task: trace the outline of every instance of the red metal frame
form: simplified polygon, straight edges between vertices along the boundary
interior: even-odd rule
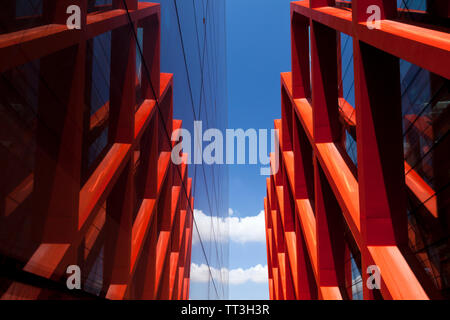
[[[135,28],[144,28],[143,54],[151,77],[151,84],[142,67],[142,81],[136,80],[136,42],[122,1],[114,0],[112,6],[102,7],[91,13],[87,14],[88,0],[78,1],[82,9],[82,30],[68,30],[66,26],[66,7],[73,2],[64,0],[53,1],[44,0],[43,11],[44,25],[0,35],[0,73],[6,72],[31,61],[40,60],[40,74],[46,83],[40,82],[39,91],[35,170],[5,197],[6,203],[2,218],[3,228],[14,228],[15,210],[32,197],[33,210],[29,213],[32,217],[34,236],[29,246],[37,246],[32,254],[17,257],[23,264],[22,272],[65,284],[67,265],[82,265],[83,280],[93,268],[103,246],[103,288],[101,296],[112,299],[189,299],[189,287],[193,212],[192,181],[188,177],[186,164],[176,166],[170,160],[171,143],[169,139],[171,132],[181,127],[181,121],[173,119],[172,95],[173,79],[171,74],[160,73],[160,4],[127,0],[130,18]],[[86,70],[92,70],[92,62],[88,61],[87,42],[111,30],[110,100],[94,114],[86,118],[84,107],[86,94],[92,87],[92,80]],[[55,296],[53,290],[13,280],[1,295],[1,299],[41,299]],[[86,149],[102,132],[108,122],[108,144],[91,173],[82,181],[83,164],[86,160]],[[13,257],[17,253],[2,248],[2,254]],[[62,296],[70,298],[71,292],[67,290]],[[138,92],[143,99],[136,101]],[[138,192],[142,196],[136,204]]]
[[[292,73],[281,73],[282,120],[275,120],[275,128],[280,130],[280,170],[267,180],[267,196],[264,200],[266,224],[270,295],[271,299],[343,299],[352,298],[348,288],[351,275],[348,262],[351,252],[354,257],[361,255],[360,265],[365,299],[428,299],[441,297],[408,250],[406,195],[407,190],[424,203],[431,217],[438,218],[435,193],[421,177],[404,162],[403,148],[399,57],[445,78],[450,79],[450,33],[396,21],[396,1],[352,0],[352,9],[335,7],[335,0],[312,0],[291,2]],[[338,88],[338,80],[341,76],[339,31],[353,37],[356,105],[356,115]],[[346,129],[357,141],[358,171],[350,164],[342,145],[342,134]],[[382,12],[381,29],[370,30],[366,25],[366,7],[375,4],[379,5]],[[371,290],[365,285],[369,275],[365,271],[369,265],[377,265],[381,272],[381,290]]]

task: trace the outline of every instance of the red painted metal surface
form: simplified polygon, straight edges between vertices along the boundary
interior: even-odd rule
[[[397,21],[397,9],[394,1],[375,1],[353,0],[351,5],[335,6],[335,1],[321,0],[291,2],[291,29],[292,73],[281,73],[282,119],[275,121],[275,128],[280,131],[280,170],[267,180],[267,195],[264,200],[270,295],[270,299],[352,299],[352,275],[350,255],[360,270],[364,299],[424,299],[443,298],[408,247],[408,242],[416,241],[407,233],[406,197],[423,204],[427,218],[434,226],[440,217],[436,192],[405,160],[403,150],[399,57],[445,78],[450,79],[450,36],[447,32]],[[355,94],[356,101],[355,110],[342,96],[342,90],[338,84],[342,76],[339,37],[340,31],[353,37]],[[378,4],[382,10],[381,29],[369,30],[366,26],[366,7],[371,4]],[[369,265],[377,265],[381,273],[381,290],[370,290],[366,285],[369,275],[366,271]],[[346,130],[357,142],[358,167],[352,163],[345,151],[345,134]],[[432,129],[409,117],[415,128],[425,135],[432,135]],[[276,157],[271,154],[272,167]]]
[[[19,240],[22,249],[6,246],[2,239],[0,252],[3,257],[16,261],[10,277],[0,279],[4,291],[0,293],[1,299],[20,299],[73,298],[73,292],[65,288],[66,268],[70,265],[79,265],[81,270],[83,292],[90,273],[95,273],[94,279],[102,285],[96,295],[109,299],[188,299],[193,215],[192,183],[185,164],[176,166],[170,161],[171,133],[182,126],[181,121],[173,119],[173,79],[171,74],[160,73],[160,5],[126,0],[133,26],[129,26],[128,15],[123,6],[123,1],[114,0],[112,5],[87,11],[88,1],[79,1],[82,11],[82,30],[68,30],[66,26],[66,8],[73,2],[45,0],[43,8],[44,25],[0,34],[0,72],[13,81],[12,70],[34,61],[40,61],[38,96],[34,166],[28,175],[10,173],[19,183],[9,190],[2,190],[1,233],[14,232],[25,235],[20,219],[32,222],[33,236]],[[109,101],[92,113],[88,97],[93,88],[91,51],[93,38],[111,30],[111,56]],[[150,74],[142,67],[142,81],[138,80],[136,68],[136,43],[132,28],[142,28],[144,37],[142,51]],[[107,144],[92,163],[88,165],[88,150],[105,130],[108,129]],[[15,278],[18,273],[43,279],[42,285],[27,282],[27,277]],[[1,18],[13,27],[16,22],[13,15],[6,17],[8,11],[2,13]],[[48,287],[44,279],[49,279],[55,283],[57,289]],[[2,87],[2,97],[12,94]],[[19,134],[17,140],[28,136],[26,131]],[[90,290],[86,289],[86,298],[92,298]],[[100,259],[102,268],[99,275],[98,264]]]

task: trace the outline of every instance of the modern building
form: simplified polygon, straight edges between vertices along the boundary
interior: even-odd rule
[[[192,252],[192,263],[201,266],[208,266],[208,281],[191,281],[190,290],[190,299],[227,299],[229,294],[227,277],[213,278],[214,270],[229,269],[229,242],[222,239],[206,236],[210,234],[226,234],[227,230],[221,222],[228,216],[229,201],[228,190],[228,167],[220,164],[194,164],[194,148],[199,147],[194,142],[194,121],[201,121],[203,131],[214,128],[224,132],[228,126],[227,59],[225,8],[226,0],[196,0],[192,1],[178,0],[154,0],[161,4],[161,70],[174,74],[174,117],[183,120],[183,128],[188,130],[192,137],[192,150],[187,152],[192,155],[192,163],[188,165],[190,175],[193,179],[192,195],[195,199],[195,213],[209,217],[209,231],[205,230],[205,224],[197,225],[197,218],[194,222]]]
[[[291,5],[292,72],[281,73],[281,119],[274,121],[280,135],[280,153],[272,155],[272,165],[279,157],[280,169],[267,180],[267,196],[264,200],[265,209],[270,295],[272,299],[450,299],[450,243],[449,239],[450,165],[450,35],[449,30],[450,6],[448,1],[396,1],[368,0],[339,1],[329,0],[294,1]],[[369,18],[378,11],[380,20]]]
[[[193,184],[186,164],[176,165],[171,161],[172,133],[182,126],[182,122],[173,118],[173,101],[176,90],[172,74],[160,73],[161,23],[161,8],[159,4],[132,0],[92,1],[82,0],[76,2],[81,10],[79,28],[72,29],[67,26],[68,12],[76,14],[76,8],[68,9],[74,1],[64,0],[22,1],[2,0],[0,18],[0,298],[5,299],[188,299],[193,227]]]

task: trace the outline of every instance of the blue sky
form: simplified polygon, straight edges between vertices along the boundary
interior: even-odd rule
[[[273,129],[273,120],[280,117],[281,110],[280,101],[280,72],[290,71],[290,0],[227,0],[226,5],[227,35],[228,108],[228,128]],[[232,216],[241,218],[251,216],[257,216],[263,208],[263,199],[265,195],[265,177],[259,174],[260,165],[231,165],[229,169],[229,203],[234,212]],[[234,241],[231,236],[229,266],[230,270],[241,268],[245,270],[260,265],[267,266],[265,241],[250,241],[243,243]],[[268,283],[258,283],[251,280],[241,284],[230,283],[229,299],[269,299]]]

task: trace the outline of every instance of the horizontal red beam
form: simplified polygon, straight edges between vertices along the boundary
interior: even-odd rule
[[[367,43],[381,50],[403,59],[445,78],[450,80],[450,33],[448,32],[434,30],[398,21],[388,20],[382,20],[380,24],[380,29],[371,30],[367,27],[365,22],[355,24],[352,20],[352,13],[350,10],[333,7],[321,7],[313,9],[309,7],[309,1],[297,1],[291,3],[291,10],[294,12],[312,19],[338,31],[342,32],[359,40]]]
[[[6,34],[0,35],[0,73],[12,68],[22,65],[74,45],[82,41],[90,39],[104,33],[128,24],[129,21],[126,10],[111,10],[98,13],[88,14],[87,21],[86,32],[81,32],[77,30],[70,30],[64,25],[51,24]],[[154,14],[159,14],[160,10],[160,5],[155,3],[139,2],[138,10],[130,11],[131,20],[135,23]]]

